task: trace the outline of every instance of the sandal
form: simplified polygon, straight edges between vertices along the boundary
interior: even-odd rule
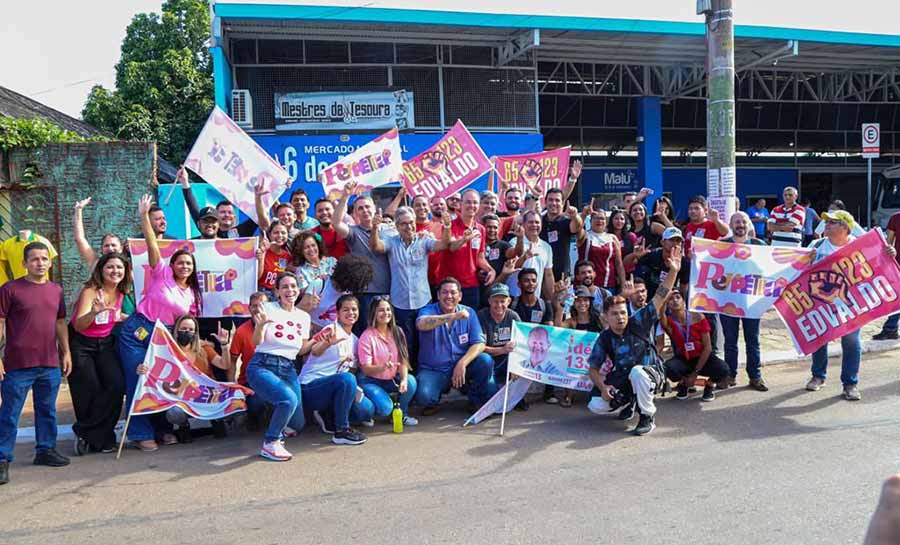
[[[135,441],[133,444],[137,449],[143,452],[153,452],[159,449],[157,442],[154,440],[143,440],[141,441]]]
[[[178,443],[178,439],[173,433],[167,433],[162,435],[161,439],[161,443],[166,446],[174,445]]]
[[[561,400],[560,399],[559,406],[565,408],[569,408],[573,406],[573,401],[571,396],[566,395]]]

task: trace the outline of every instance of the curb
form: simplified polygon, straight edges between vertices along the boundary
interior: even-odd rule
[[[804,356],[799,354],[794,350],[788,350],[786,351],[774,351],[764,352],[761,356],[761,365],[767,365],[783,363],[800,362],[811,362],[811,355]],[[870,340],[861,342],[862,353],[877,353],[889,351],[900,348],[900,341],[878,341]],[[842,349],[840,343],[836,343],[828,346],[828,358],[837,357],[842,355]],[[740,353],[739,363],[745,363],[744,354]]]

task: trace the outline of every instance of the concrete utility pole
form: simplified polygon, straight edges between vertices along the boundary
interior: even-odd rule
[[[735,131],[735,99],[734,90],[735,70],[734,59],[733,0],[697,0],[697,13],[706,15],[707,63],[707,86],[708,92],[707,115],[707,166],[708,194],[711,206],[719,210],[726,222],[736,208]]]

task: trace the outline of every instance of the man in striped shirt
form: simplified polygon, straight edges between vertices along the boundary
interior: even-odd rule
[[[772,246],[794,246],[798,247],[802,244],[803,233],[802,233],[805,220],[805,208],[797,204],[798,190],[788,185],[783,191],[784,204],[776,206],[772,209],[767,225],[771,238]]]

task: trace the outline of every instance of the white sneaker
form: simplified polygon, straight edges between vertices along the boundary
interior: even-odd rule
[[[265,442],[260,452],[260,455],[265,458],[274,461],[289,461],[292,457],[291,453],[286,450],[281,440],[275,440],[277,441]]]
[[[362,426],[368,428],[372,428],[376,425],[374,419],[370,419],[368,420],[364,420],[359,423]]]
[[[403,421],[404,426],[415,426],[418,424],[418,420],[416,418],[406,415],[408,416],[404,416]]]

